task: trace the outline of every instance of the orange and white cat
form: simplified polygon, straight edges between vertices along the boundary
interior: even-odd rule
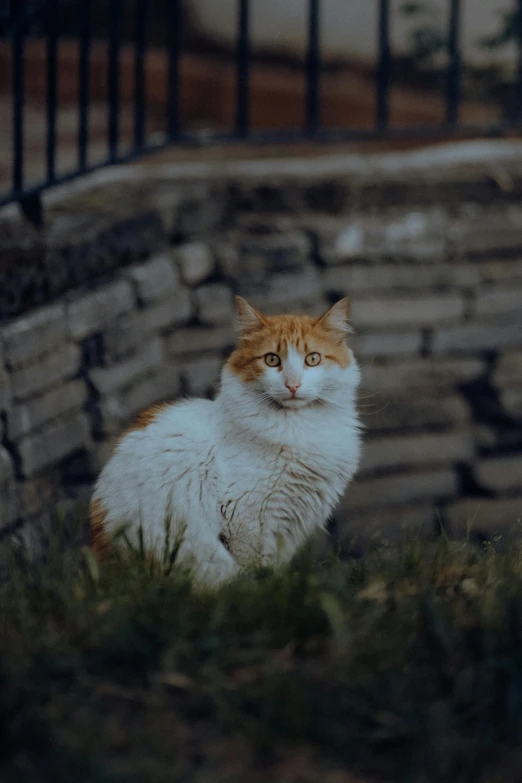
[[[134,541],[142,540],[146,549],[162,549],[168,527],[171,541],[182,535],[177,561],[192,567],[195,577],[208,585],[218,585],[251,564],[274,565],[287,561],[315,529],[322,528],[358,466],[361,444],[355,397],[360,378],[359,366],[347,344],[349,301],[344,298],[319,319],[308,316],[264,316],[237,296],[236,307],[240,335],[238,345],[223,368],[219,393],[215,400],[194,399],[157,406],[141,415],[133,428],[124,435],[98,479],[91,504],[91,535],[95,547],[125,522]]]

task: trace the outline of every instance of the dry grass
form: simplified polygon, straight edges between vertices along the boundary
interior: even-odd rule
[[[147,563],[138,552],[116,555],[100,570],[88,549],[64,544],[56,528],[45,562],[30,563],[22,550],[13,550],[9,578],[0,587],[0,781],[31,783],[171,783],[298,782],[355,783],[369,781],[446,781],[484,783],[517,779],[521,763],[522,705],[522,547],[514,547],[505,555],[445,541],[430,549],[414,538],[398,550],[375,552],[362,559],[343,562],[333,555],[319,563],[306,551],[285,571],[250,573],[213,596],[195,592],[188,577],[166,562]]]

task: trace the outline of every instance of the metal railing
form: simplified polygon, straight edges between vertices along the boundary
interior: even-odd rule
[[[92,0],[75,0],[79,24],[77,106],[78,116],[77,165],[66,174],[58,174],[56,169],[58,96],[58,24],[59,0],[0,0],[0,30],[10,42],[12,63],[12,188],[0,197],[0,206],[17,201],[25,213],[37,224],[41,219],[41,193],[46,189],[107,165],[124,162],[170,145],[200,142],[199,135],[184,132],[180,110],[180,63],[182,32],[182,0],[172,0],[167,4],[165,24],[168,55],[168,85],[165,106],[164,134],[161,142],[152,143],[146,134],[147,103],[146,88],[147,19],[152,9],[148,0],[107,0],[108,21],[107,122],[107,156],[94,164],[89,163],[90,62],[92,39]],[[235,53],[236,89],[235,126],[228,131],[205,134],[207,143],[240,140],[290,142],[306,139],[332,141],[403,137],[417,138],[462,135],[501,135],[509,124],[502,121],[493,126],[467,127],[458,121],[461,102],[461,53],[459,41],[461,0],[449,0],[449,24],[447,35],[448,64],[445,77],[445,115],[442,123],[428,126],[390,127],[390,86],[392,59],[390,44],[390,0],[378,0],[378,58],[375,79],[375,123],[370,129],[322,127],[320,108],[322,62],[320,48],[321,0],[302,0],[307,19],[307,47],[304,74],[306,81],[304,122],[302,129],[287,131],[257,131],[250,127],[250,69],[252,61],[250,33],[250,0],[237,0],[237,41]],[[43,180],[35,185],[26,183],[24,137],[26,98],[25,82],[26,70],[25,47],[29,33],[34,34],[45,39],[46,55],[46,171]],[[134,61],[133,135],[131,148],[122,152],[120,148],[121,95],[119,82],[123,13],[131,4],[134,17],[133,51]],[[508,126],[517,128],[522,116],[522,0],[513,0],[517,17],[518,66],[514,96],[514,119]]]

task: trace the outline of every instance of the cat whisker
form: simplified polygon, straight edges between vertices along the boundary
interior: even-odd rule
[[[379,396],[382,392],[378,390],[379,391],[374,392],[370,394],[362,395],[358,395],[358,400],[363,400],[372,399]]]
[[[373,367],[375,359],[375,356],[372,356],[369,365],[363,369],[362,367],[361,370],[361,380],[365,378],[371,370]]]
[[[357,402],[357,407],[360,408],[371,408],[376,407],[376,403],[372,402],[364,403],[362,405],[359,399]],[[392,403],[390,399],[387,400],[383,401],[383,403],[387,406]]]
[[[368,411],[364,413],[365,416],[376,415],[381,413],[385,410],[386,410],[390,403],[389,404],[389,401],[379,409],[374,411]],[[370,407],[368,406],[361,406],[364,407]]]

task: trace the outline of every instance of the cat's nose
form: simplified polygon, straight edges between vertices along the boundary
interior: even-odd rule
[[[284,384],[286,387],[292,395],[296,395],[295,394],[300,387],[301,383],[292,382],[290,383],[288,382]]]

